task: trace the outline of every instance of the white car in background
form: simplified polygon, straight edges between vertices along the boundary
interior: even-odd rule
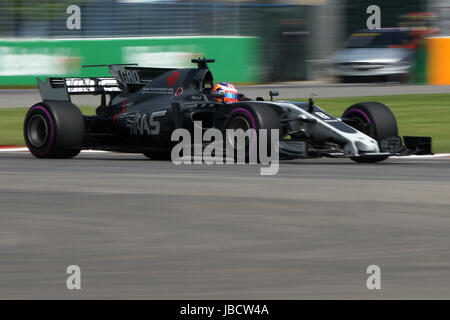
[[[369,81],[394,82],[405,82],[409,75],[414,64],[414,48],[413,37],[409,29],[393,28],[388,29],[364,30],[360,30],[352,34],[344,44],[343,48],[335,53],[331,56],[332,68],[332,73],[343,82],[365,82]]]

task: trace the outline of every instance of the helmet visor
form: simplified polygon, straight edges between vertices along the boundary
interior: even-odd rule
[[[228,92],[225,92],[224,95],[225,98],[234,99],[232,100],[237,100],[237,94]]]

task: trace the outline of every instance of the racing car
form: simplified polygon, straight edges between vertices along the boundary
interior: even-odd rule
[[[399,137],[396,118],[388,107],[378,102],[357,103],[347,108],[341,117],[332,116],[315,104],[312,98],[305,102],[272,100],[278,93],[270,90],[270,101],[260,97],[252,99],[240,93],[236,102],[226,102],[223,94],[213,92],[214,79],[208,64],[216,62],[212,59],[200,58],[191,60],[197,67],[180,69],[139,67],[135,64],[92,65],[83,67],[107,67],[112,77],[65,78],[48,78],[44,81],[37,79],[42,101],[32,106],[26,115],[24,123],[24,135],[27,146],[32,154],[39,158],[73,158],[83,149],[90,149],[143,154],[153,160],[170,159],[175,142],[170,138],[173,132],[181,127],[193,133],[197,121],[201,121],[203,131],[212,127],[221,131],[255,129],[279,130],[279,155],[281,159],[295,159],[325,157],[346,157],[358,162],[379,162],[393,155],[431,154],[431,137]],[[95,115],[83,115],[78,107],[70,101],[72,95],[98,95],[100,99]],[[239,145],[233,145],[237,150]]]

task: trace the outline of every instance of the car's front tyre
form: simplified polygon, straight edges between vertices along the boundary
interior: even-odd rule
[[[342,117],[346,123],[361,132],[375,139],[379,143],[384,139],[394,137],[398,137],[398,128],[395,116],[387,106],[381,103],[375,102],[366,102],[355,104],[346,109]],[[366,157],[356,157],[350,158],[356,162],[369,163],[382,161],[388,158],[388,156],[374,156]]]
[[[279,116],[269,105],[246,103],[248,104],[237,105],[233,107],[227,115],[225,123],[224,134],[224,148],[233,150],[234,159],[239,162],[250,163],[253,159],[257,162],[261,162],[259,146],[261,146],[261,129],[267,130],[266,138],[267,140],[267,156],[271,155],[273,146],[272,143],[271,130],[275,129],[279,131],[280,127]],[[240,130],[251,134],[245,137],[245,143],[239,143],[235,138],[236,130]]]

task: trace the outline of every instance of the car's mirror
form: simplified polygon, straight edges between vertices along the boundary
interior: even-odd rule
[[[273,101],[273,97],[278,96],[279,96],[279,92],[278,91],[270,90],[269,93],[271,100],[272,101]]]

